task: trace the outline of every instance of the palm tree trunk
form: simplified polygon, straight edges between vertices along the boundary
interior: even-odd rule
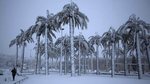
[[[17,68],[18,64],[18,45],[16,43],[16,58],[15,65]]]
[[[93,72],[93,54],[91,54],[91,72]]]
[[[108,48],[109,56],[110,58],[112,56],[110,46],[110,44]],[[108,70],[110,70],[110,66],[109,68],[110,65],[109,64],[108,67]],[[110,59],[108,59],[108,65],[109,63],[110,61]]]
[[[139,34],[137,32],[136,36],[137,34],[136,38],[136,42],[137,50],[138,64],[138,78],[141,79],[142,77],[142,69],[141,58],[140,45],[139,40],[140,42],[139,38]]]
[[[107,51],[106,52],[105,56],[106,54],[106,70],[107,72],[109,67],[108,66],[109,61]],[[107,48],[103,49],[106,50],[106,49]],[[108,49],[109,51],[109,48]]]
[[[45,70],[46,75],[50,74],[48,72],[48,52],[47,47],[48,49],[47,43],[48,39],[47,38],[47,23],[45,26],[45,63],[46,61],[45,66],[46,67]]]
[[[74,57],[74,26],[72,21],[70,19],[69,27],[70,25],[70,35],[71,39],[70,37],[71,45],[71,76],[74,76],[75,74],[75,70]]]
[[[60,68],[59,66],[60,70],[60,75],[62,75],[62,42],[61,45],[61,50],[60,61]]]
[[[53,71],[54,65],[54,60],[53,62],[54,58],[52,56],[51,60],[52,58],[52,60],[51,64],[52,62],[51,67],[52,72]]]
[[[38,47],[39,45],[38,49],[37,60],[37,74],[41,73],[40,72],[40,64],[41,58],[40,54],[41,56],[40,51],[40,38],[38,38],[39,42]]]
[[[65,52],[66,58],[66,73],[70,72],[69,71],[69,56],[67,55],[67,51]]]
[[[38,64],[39,58],[38,60],[39,53],[39,49],[40,45],[39,47],[40,41],[40,36],[37,36],[37,45],[36,58],[36,64],[35,69],[35,73],[38,74],[38,65],[39,63]]]
[[[90,56],[88,54],[88,64],[87,62],[88,66],[88,73],[90,70]]]
[[[146,48],[147,57],[149,68],[150,71],[150,50],[148,45]]]
[[[117,52],[116,57],[116,62],[117,64],[116,65],[116,69],[118,73],[119,68],[118,70],[118,64],[119,52],[119,40],[117,43],[117,49],[118,47],[116,54]]]
[[[81,75],[81,57],[80,44],[80,38],[79,40],[79,50],[78,63],[78,75]]]
[[[62,56],[63,52],[62,54],[63,50],[62,52],[63,44],[61,40],[61,50],[60,63],[60,75],[62,75]],[[61,36],[63,36],[63,33],[61,29]]]
[[[113,41],[112,46],[112,51],[111,62],[112,66],[111,64],[112,69],[111,67],[112,70],[111,71],[111,77],[114,77],[115,71],[115,65],[114,61],[115,53],[115,46]]]
[[[65,61],[64,70],[65,68],[64,73],[66,76],[67,72],[67,61],[66,50],[65,51],[65,56],[64,54],[65,58],[64,56],[65,60],[64,63]]]
[[[97,65],[96,67],[97,71],[96,69],[96,74],[97,74],[101,73],[99,71],[99,46],[97,44],[96,48],[97,52],[96,59],[96,65]]]
[[[86,74],[86,56],[84,56],[84,74]]]
[[[39,57],[38,60],[39,58],[38,67],[38,72],[40,75],[41,67],[41,53],[39,53]]]
[[[127,45],[124,41],[124,75],[126,76],[128,72],[127,63]]]
[[[52,69],[53,65],[51,65],[51,68],[49,68],[51,60],[49,56],[47,60],[48,60],[48,65],[47,63],[48,68],[48,72],[49,74],[49,69],[53,70]]]
[[[58,61],[58,56],[56,59],[56,64],[55,68],[57,71],[58,68],[59,63],[58,65],[59,62]]]
[[[22,49],[22,57],[21,70],[21,74],[23,71],[24,59],[25,46],[25,42],[23,42]]]

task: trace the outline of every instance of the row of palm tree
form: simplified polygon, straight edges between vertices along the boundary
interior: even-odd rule
[[[18,35],[17,35],[15,39],[11,40],[10,45],[9,43],[9,47],[13,47],[11,46],[16,45],[16,61],[15,66],[18,66],[18,45],[19,47],[22,46],[22,58],[21,69],[21,73],[23,69],[24,57],[25,47],[28,41],[28,43],[32,42],[30,43],[34,42],[32,38],[30,33],[29,32],[32,27],[32,25],[27,31],[23,31],[21,28],[21,33]]]
[[[70,37],[71,45],[71,61],[72,59],[71,64],[72,68],[71,73],[72,71],[71,75],[74,75],[75,71],[74,64],[74,52],[73,43],[74,45],[73,41],[74,29],[76,27],[81,27],[82,29],[87,28],[87,23],[88,19],[87,16],[80,12],[78,6],[73,2],[70,3],[65,5],[64,4],[63,10],[60,12],[54,15],[55,14],[49,14],[49,11],[47,11],[47,17],[42,16],[38,16],[35,24],[29,28],[29,31],[25,31],[30,35],[31,38],[33,34],[36,33],[37,39],[37,43],[36,66],[36,72],[34,73],[38,73],[38,68],[39,62],[38,64],[39,52],[40,52],[39,49],[40,37],[41,35],[45,36],[45,52],[46,68],[46,74],[48,74],[48,48],[47,50],[48,46],[47,45],[48,41],[53,42],[52,37],[56,37],[54,33],[52,32],[60,30],[61,26],[67,24],[69,24],[70,30],[70,35],[71,39]],[[29,38],[29,37],[25,35],[27,34],[21,33],[23,34],[18,36],[22,39],[23,37],[23,42],[22,40],[21,43],[24,42],[25,39],[24,38]],[[16,39],[11,41],[10,46],[16,43],[17,47],[19,43],[17,42],[18,38],[17,40],[18,37],[16,37]],[[18,58],[18,54],[16,55]],[[17,65],[17,61],[16,59],[16,63]],[[18,51],[16,52],[18,53]]]
[[[124,67],[125,75],[129,74],[128,73],[127,58],[128,56],[126,55],[135,56],[136,56],[138,61],[138,65],[137,63],[138,69],[138,74],[139,80],[142,76],[142,64],[141,59],[143,56],[147,56],[148,62],[149,66],[150,65],[149,58],[150,60],[149,48],[150,48],[148,42],[149,44],[150,32],[150,24],[147,23],[142,20],[139,19],[139,17],[137,18],[134,14],[132,15],[131,15],[126,23],[121,26],[120,27],[118,30],[116,30],[112,28],[110,28],[108,32],[105,32],[102,36],[101,42],[104,48],[104,50],[107,50],[108,54],[111,58],[112,62],[111,61],[112,67],[112,76],[114,76],[114,66],[115,68],[114,61],[114,57],[119,57],[115,55],[121,55],[120,53],[124,54]],[[121,48],[125,51],[123,53],[121,49],[120,51],[119,45],[124,46]],[[119,46],[116,46],[117,45]],[[117,49],[119,50],[116,50]]]
[[[134,14],[130,16],[127,22],[119,27],[119,29],[115,30],[115,29],[111,27],[108,31],[109,32],[105,32],[102,36],[97,35],[93,36],[91,36],[88,42],[88,45],[93,46],[94,44],[98,45],[96,47],[96,55],[95,55],[97,59],[96,58],[97,65],[96,63],[97,67],[96,73],[98,74],[99,72],[100,74],[99,69],[100,66],[98,61],[99,55],[98,55],[99,53],[98,46],[102,45],[101,46],[105,49],[103,50],[105,54],[104,54],[106,58],[111,57],[111,71],[112,77],[114,76],[115,72],[115,66],[116,66],[118,62],[117,61],[118,57],[124,57],[124,75],[128,75],[128,64],[127,58],[132,56],[136,56],[137,60],[138,61],[136,65],[138,66],[138,75],[139,79],[142,78],[142,68],[143,62],[140,60],[144,57],[148,58],[147,59],[148,64],[150,67],[150,55],[149,51],[150,45],[149,46],[150,32],[150,24],[149,24],[138,18],[137,18]],[[81,51],[80,48],[78,50],[74,44],[75,51],[76,52],[76,50],[79,52]],[[80,42],[76,43],[74,43],[80,45]],[[78,57],[80,57],[80,52],[78,55]],[[85,51],[83,52],[87,54],[87,52]],[[79,61],[78,65],[80,62],[80,60],[77,61]],[[87,49],[83,49],[81,50],[85,50]],[[80,73],[80,69],[79,67],[79,71]],[[67,45],[68,47],[69,45],[69,44]],[[106,64],[107,66],[109,65],[107,64]],[[75,40],[73,41],[76,42]],[[76,57],[76,53],[75,53],[75,54]],[[115,61],[116,58],[116,63]],[[77,67],[77,62],[76,65]],[[69,38],[68,36],[67,38]],[[73,38],[75,39],[75,37]],[[80,39],[79,37],[78,39]],[[66,42],[64,43],[66,44]],[[89,46],[88,48],[90,48]]]
[[[46,70],[45,68],[45,72],[47,75],[49,71],[48,66],[48,61],[50,57],[53,57],[60,58],[60,73],[62,74],[62,59],[64,56],[64,71],[65,75],[69,71],[67,67],[69,67],[69,63],[71,66],[71,75],[74,76],[76,71],[76,67],[78,70],[78,75],[81,75],[81,66],[84,65],[83,70],[84,68],[84,73],[86,73],[86,59],[90,56],[95,55],[96,57],[96,73],[98,74],[102,73],[100,72],[99,55],[99,47],[102,46],[104,50],[103,49],[103,54],[106,59],[106,66],[108,70],[108,62],[110,57],[111,59],[111,76],[113,77],[115,74],[115,65],[118,63],[114,60],[120,57],[124,57],[124,71],[125,71],[124,75],[128,75],[128,64],[127,59],[129,55],[134,56],[132,55],[137,56],[138,62],[137,66],[138,64],[139,79],[142,78],[142,66],[141,57],[143,56],[147,56],[149,65],[149,69],[150,67],[150,44],[149,46],[150,38],[150,24],[149,24],[138,18],[134,15],[134,14],[130,16],[126,23],[120,26],[119,29],[115,30],[114,28],[110,27],[110,29],[101,36],[97,34],[94,36],[89,37],[89,41],[87,41],[81,33],[79,36],[74,36],[74,28],[79,27],[77,28],[81,27],[81,29],[86,29],[87,27],[88,17],[81,12],[79,11],[79,7],[73,2],[70,3],[65,5],[64,4],[63,10],[54,15],[52,12],[50,15],[48,9],[47,12],[47,17],[42,16],[38,16],[36,20],[35,24],[25,31],[21,30],[21,32],[15,39],[11,41],[9,46],[11,47],[12,45],[16,44],[16,64],[17,66],[18,54],[18,46],[23,46],[22,59],[22,67],[23,69],[24,50],[26,42],[33,42],[32,36],[35,32],[36,34],[37,43],[36,48],[36,66],[35,73],[39,73],[40,72],[41,62],[41,56],[45,56],[45,64]],[[56,38],[55,33],[53,32],[57,32],[63,29],[61,27],[67,24],[69,24],[70,31],[70,36],[63,36],[57,39],[55,43],[53,41],[53,37]],[[40,43],[41,34],[45,39],[45,43]],[[91,70],[93,66],[92,61],[91,59],[91,61]]]

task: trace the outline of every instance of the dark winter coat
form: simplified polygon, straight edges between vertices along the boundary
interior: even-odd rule
[[[12,72],[12,75],[16,75],[17,71],[16,68],[13,68],[11,72]]]

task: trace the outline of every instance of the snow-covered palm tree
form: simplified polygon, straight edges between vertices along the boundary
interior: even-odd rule
[[[115,51],[116,53],[115,49],[116,37],[117,37],[115,29],[114,30],[111,26],[109,30],[109,31],[104,33],[102,36],[101,43],[103,46],[105,51],[107,46],[109,47],[109,51],[108,51],[111,56],[111,75],[113,78],[115,71],[114,73],[115,67],[114,59],[115,57]],[[111,47],[112,49],[110,53],[110,46],[113,46]]]
[[[19,42],[20,35],[17,35],[16,38],[10,41],[9,47],[13,47],[11,46],[16,45],[16,53],[15,66],[18,66],[18,46],[20,45]]]
[[[54,33],[55,30],[56,32],[59,28],[57,21],[54,17],[55,15],[51,13],[50,15],[48,9],[47,11],[47,17],[42,16],[38,16],[37,19],[36,23],[35,27],[36,25],[36,30],[35,31],[37,34],[37,63],[35,64],[38,64],[39,51],[39,47],[40,37],[42,34],[44,36],[45,34],[45,52],[46,56],[45,54],[46,58],[45,56],[46,62],[46,76],[48,73],[48,62],[47,58],[48,60],[47,47],[47,42],[49,38],[49,42],[50,41],[54,40],[51,38],[53,37],[57,38],[56,37]],[[37,72],[37,66],[39,65],[36,65],[36,74]]]
[[[25,49],[26,44],[25,39],[26,37],[25,33],[21,28],[21,33],[20,42],[22,46],[22,57],[21,68],[21,72],[23,72],[24,57]]]
[[[22,62],[23,64],[24,56],[24,52],[25,48],[24,50],[26,44],[25,41],[28,42],[34,42],[31,36],[31,32],[32,33],[34,28],[33,27],[35,26],[30,26],[30,28],[28,30],[24,31],[21,29],[21,33],[20,34],[16,36],[16,38],[11,41],[9,45],[9,47],[10,47],[15,44],[16,44],[16,65],[15,63],[16,67],[18,65],[17,60],[18,62],[18,46],[23,46],[22,50],[23,48],[22,53]],[[23,66],[22,67],[23,69]]]
[[[141,43],[142,49],[141,50],[145,57],[146,56],[147,56],[147,60],[149,65],[149,71],[150,69],[150,33],[149,33],[145,31],[144,32],[144,33],[141,40],[142,40]],[[150,29],[150,26],[149,27]]]
[[[122,36],[123,39],[127,45],[127,47],[131,50],[135,50],[136,52],[136,53],[138,60],[138,73],[139,71],[138,76],[138,78],[141,79],[142,77],[142,72],[141,57],[142,56],[141,49],[141,45],[140,45],[142,40],[142,36],[146,30],[146,32],[149,32],[149,30],[148,26],[146,26],[144,21],[140,20],[139,17],[137,19],[136,15],[132,14],[134,15],[131,15],[126,23],[120,27],[118,31],[119,31]]]
[[[38,71],[40,73],[40,70],[41,70],[41,64],[42,62],[41,62],[41,57],[43,56],[44,53],[45,53],[45,49],[44,46],[45,45],[43,41],[40,41],[39,46],[38,47],[36,42],[36,46],[34,48],[37,51],[38,48],[39,48],[38,58],[36,57],[36,62],[38,61],[38,64],[36,63],[36,69],[39,69],[35,71]],[[37,55],[37,52],[36,52],[36,55]],[[37,67],[39,67],[37,68]],[[37,60],[38,59],[38,60]]]
[[[68,63],[68,61],[70,54],[70,45],[71,47],[70,42],[70,37],[65,35],[66,36],[63,36],[57,39],[55,43],[55,46],[60,49],[62,48],[62,53],[64,57],[64,63],[65,61],[64,66],[64,74],[67,74],[68,67],[67,69],[68,65],[67,67]],[[60,66],[60,73],[62,73],[61,69],[62,71],[61,66],[61,65]],[[61,63],[63,63],[61,61],[60,59],[60,62]],[[61,57],[60,57],[61,60],[62,59]]]
[[[68,24],[69,24],[70,30],[70,35],[71,39],[70,37],[71,43],[71,75],[74,75],[75,73],[74,56],[74,49],[73,45],[74,43],[73,41],[74,37],[73,39],[74,33],[74,28],[76,27],[80,28],[78,27],[81,27],[81,29],[87,28],[87,25],[88,17],[84,14],[79,11],[79,7],[73,2],[70,3],[65,5],[64,4],[63,10],[56,15],[59,22],[60,22],[60,26],[62,23],[63,25]]]
[[[99,47],[101,44],[101,35],[100,37],[97,33],[97,35],[89,37],[89,43],[92,47],[95,43],[96,47],[96,54],[97,52],[96,57],[96,65],[97,63],[96,68],[96,74],[100,74],[99,68],[100,70],[99,65]]]
[[[132,44],[133,46],[133,40],[132,42],[133,36],[127,33],[127,31],[126,33],[124,29],[126,25],[124,24],[121,26],[120,26],[118,30],[117,29],[117,33],[121,36],[121,41],[123,46],[124,54],[124,75],[126,76],[128,71],[127,68],[128,70],[127,63],[127,54],[131,47]],[[124,33],[123,34],[123,32],[124,32]]]
[[[85,63],[86,60],[85,60],[85,56],[89,55],[87,54],[90,53],[92,49],[91,50],[88,42],[87,42],[83,35],[80,34],[79,36],[75,36],[74,39],[74,43],[75,41],[74,46],[76,50],[77,53],[78,51],[78,59],[77,57],[78,61],[78,75],[81,75],[81,56],[83,56],[84,58],[84,74],[86,72],[85,67],[86,64]]]
[[[111,62],[111,68],[112,66],[111,71],[111,76],[113,77],[115,73],[115,65],[114,61],[115,55],[115,40],[116,42],[115,38],[116,34],[115,29],[111,28],[109,30],[111,36],[112,48]]]
[[[48,60],[52,59],[52,65],[50,65],[53,66],[53,60],[54,58],[58,58],[58,57],[60,53],[57,47],[56,48],[52,42],[49,42],[47,47],[48,49]],[[39,51],[40,55],[40,59],[42,55],[43,56],[45,53],[45,43],[40,42],[40,53]],[[48,67],[49,65],[50,67],[49,63],[51,62],[48,62]],[[41,61],[39,58],[39,63]]]
[[[31,32],[32,32],[31,28],[34,28],[32,26],[27,30],[25,31],[21,29],[21,36],[19,40],[21,44],[22,48],[22,59],[21,68],[21,72],[23,72],[23,67],[24,61],[25,47],[27,45],[27,41],[29,43],[30,42],[34,42],[33,38],[32,40]]]
[[[109,57],[113,56],[110,54],[112,54],[111,51],[111,44],[112,44],[111,40],[111,36],[110,32],[104,32],[101,39],[101,44],[104,49],[103,51],[102,49],[102,52],[104,56],[106,59],[106,70],[107,72],[109,68],[108,65],[109,61]]]

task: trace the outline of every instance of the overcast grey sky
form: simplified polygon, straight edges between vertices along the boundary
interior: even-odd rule
[[[72,0],[0,0],[0,53],[12,54],[15,55],[16,50],[16,46],[14,46],[10,48],[8,47],[11,40],[13,39],[20,33],[20,29],[24,29],[25,30],[30,26],[34,24],[37,16],[46,16],[46,12],[47,8],[51,13],[57,14],[56,13],[62,10],[63,6],[71,1]],[[134,13],[135,14],[143,20],[149,23],[150,23],[150,0],[73,0],[79,7],[81,12],[85,13],[88,17],[90,21],[89,21],[87,30],[82,31],[82,34],[86,36],[87,39],[90,35],[95,35],[95,31],[96,32],[101,35],[108,30],[110,26],[111,26],[117,29],[119,26],[126,22],[129,16]],[[28,44],[26,50],[25,56],[29,56],[31,50],[32,54],[33,55],[34,55],[33,48],[34,44]],[[64,34],[68,34],[68,32],[69,32],[67,27],[65,27]],[[76,36],[82,30],[76,30],[75,32]],[[59,37],[61,33],[56,33],[57,37]],[[21,54],[21,49],[19,51]]]

